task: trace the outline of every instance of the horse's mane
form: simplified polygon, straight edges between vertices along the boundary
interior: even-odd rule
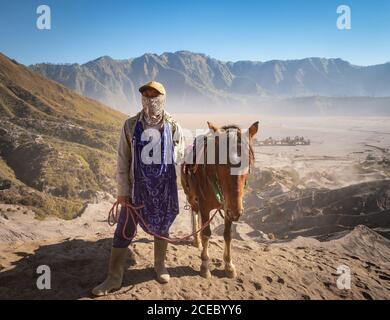
[[[229,124],[231,125],[226,125],[221,127],[220,129],[227,131],[229,129],[236,129],[240,132],[241,132],[241,128],[238,126],[234,124]]]

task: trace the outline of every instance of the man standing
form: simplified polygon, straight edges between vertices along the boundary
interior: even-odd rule
[[[184,139],[181,127],[164,108],[166,100],[166,94],[164,86],[160,82],[152,81],[139,88],[142,98],[143,110],[126,120],[122,129],[118,148],[117,169],[118,195],[117,199],[121,206],[118,222],[114,236],[109,265],[108,275],[105,281],[93,289],[92,293],[96,295],[105,295],[112,291],[120,288],[122,284],[124,265],[130,243],[135,235],[138,223],[145,230],[164,237],[168,237],[170,227],[179,211],[175,164],[181,161],[184,153]],[[154,236],[154,269],[156,273],[157,280],[162,283],[167,283],[170,277],[165,265],[167,241]],[[127,216],[125,206],[126,202],[138,206],[144,206],[140,211],[143,221],[139,221],[136,217]]]

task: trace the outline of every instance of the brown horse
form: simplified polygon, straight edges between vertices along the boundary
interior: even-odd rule
[[[219,128],[208,121],[210,133],[196,138],[190,152],[186,154],[185,160],[181,167],[181,182],[188,201],[193,212],[193,230],[199,230],[199,213],[203,225],[210,219],[210,212],[214,209],[224,209],[224,237],[225,243],[224,258],[226,275],[231,278],[236,277],[236,271],[231,258],[231,227],[233,221],[238,221],[244,211],[243,204],[244,190],[250,167],[254,162],[254,155],[252,147],[252,139],[258,130],[258,122],[252,124],[247,132],[243,133],[241,129],[233,124]],[[201,257],[202,261],[200,272],[203,277],[207,278],[211,277],[209,266],[208,243],[212,232],[209,225],[195,237],[195,245],[200,247],[200,236],[202,245]]]

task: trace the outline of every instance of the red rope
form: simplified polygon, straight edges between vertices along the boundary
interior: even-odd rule
[[[132,240],[136,234],[137,224],[135,219],[137,218],[143,223],[146,228],[146,233],[160,239],[162,239],[172,243],[177,242],[181,242],[191,237],[200,232],[208,226],[218,212],[221,214],[221,207],[216,209],[208,221],[198,230],[188,235],[181,237],[172,238],[161,236],[150,230],[148,223],[147,225],[139,212],[140,209],[144,207],[143,205],[136,207],[129,203],[125,203],[126,211],[126,218],[124,226],[122,230],[122,237],[128,240]],[[108,217],[108,224],[111,226],[115,225],[118,221],[118,208],[120,204],[117,200],[113,205],[109,212]],[[125,229],[128,223],[129,215],[130,215],[132,219],[135,226],[135,230],[133,235],[129,239],[125,234]]]

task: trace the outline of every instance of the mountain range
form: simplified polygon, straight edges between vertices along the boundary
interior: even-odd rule
[[[166,52],[160,55],[148,53],[136,58],[121,60],[117,60],[104,56],[84,64],[57,64],[43,63],[30,66],[32,70],[37,71],[47,77],[60,83],[82,95],[92,98],[126,113],[133,113],[139,105],[138,87],[152,79],[162,82],[166,86],[168,103],[173,111],[206,111],[212,109],[234,110],[240,108],[262,111],[262,107],[277,102],[276,108],[295,98],[312,97],[314,105],[319,96],[326,99],[325,105],[334,103],[326,98],[364,97],[369,98],[390,96],[390,63],[371,66],[357,66],[341,59],[309,58],[298,60],[248,61],[226,62],[218,60],[204,54],[185,51],[178,51],[173,53]],[[299,99],[292,103],[301,104]]]

